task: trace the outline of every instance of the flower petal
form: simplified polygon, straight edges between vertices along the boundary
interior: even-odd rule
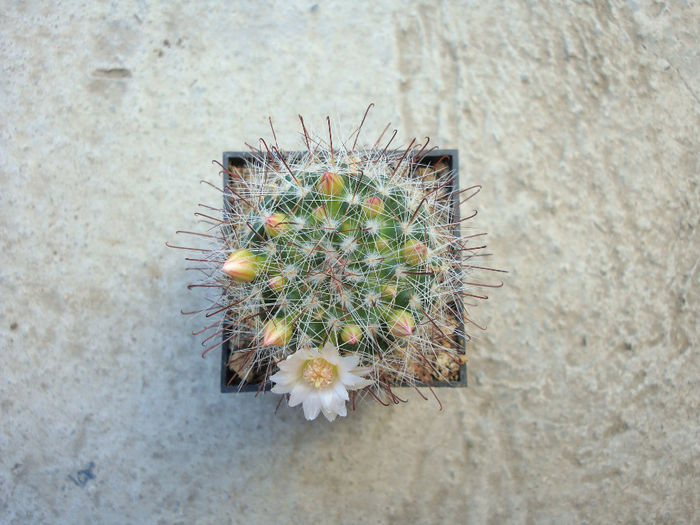
[[[341,363],[341,359],[337,349],[331,342],[327,342],[318,354],[318,356],[324,359],[330,363],[335,365],[339,365]]]
[[[322,411],[327,420],[331,422],[335,420],[336,416],[337,415],[335,411],[331,409],[327,409],[324,407],[322,407]]]
[[[342,365],[346,370],[350,371],[355,368],[359,365],[360,357],[356,354],[352,354],[347,356],[342,357]]]
[[[333,388],[325,388],[327,389],[319,390],[318,393],[322,407],[327,410],[330,410],[334,403],[335,395]]]
[[[315,419],[318,415],[321,409],[321,404],[319,398],[315,395],[312,394],[305,399],[303,403],[303,408],[305,417],[307,420],[311,420]]]
[[[278,368],[292,377],[296,381],[301,374],[301,370],[304,365],[311,356],[309,350],[305,349],[300,349],[295,352],[282,361],[278,363]]]
[[[293,386],[292,384],[282,384],[278,383],[278,384],[273,385],[271,389],[271,392],[278,394],[284,394],[288,393],[292,390]]]
[[[349,390],[359,390],[371,385],[374,384],[374,381],[370,379],[362,378],[358,378],[361,380],[351,385],[346,384],[346,388]]]
[[[290,398],[288,403],[291,408],[303,402],[305,403],[308,398],[314,395],[310,387],[303,383],[296,383],[291,389]]]
[[[349,372],[345,372],[340,375],[340,379],[346,387],[351,387],[364,380],[365,379],[361,377],[353,374]]]
[[[285,360],[278,363],[278,368],[283,371],[287,372],[294,368],[296,366],[298,366],[297,361],[297,359],[292,359],[292,356],[288,356]]]
[[[345,386],[341,381],[337,381],[333,386],[334,391],[336,398],[345,401],[349,400],[349,396],[347,390]]]
[[[335,412],[339,415],[343,417],[347,416],[347,410],[345,404],[345,402],[344,402],[337,404],[334,408]]]
[[[279,371],[268,378],[272,381],[279,384],[288,384],[294,382],[293,376],[284,371]]]

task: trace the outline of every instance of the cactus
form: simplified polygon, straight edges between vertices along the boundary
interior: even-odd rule
[[[400,150],[355,147],[362,124],[356,131],[353,147],[334,148],[329,121],[329,141],[308,134],[304,125],[305,151],[287,154],[261,140],[253,162],[243,172],[224,166],[227,177],[224,192],[226,205],[221,219],[206,217],[219,233],[206,236],[214,241],[201,260],[205,277],[197,286],[220,288],[221,292],[205,310],[207,316],[223,313],[222,324],[207,327],[218,334],[225,333],[249,358],[249,365],[268,379],[281,361],[302,349],[319,349],[330,343],[343,355],[358,355],[360,366],[366,367],[370,392],[396,398],[390,388],[397,384],[415,385],[429,369],[432,380],[444,379],[445,359],[463,362],[464,321],[471,323],[464,298],[486,298],[464,290],[464,278],[476,265],[466,264],[485,247],[468,245],[477,235],[459,238],[458,195],[444,165],[424,166],[421,162],[428,143]],[[479,191],[477,186],[462,191],[472,190],[464,202]],[[208,337],[209,349],[216,347]]]

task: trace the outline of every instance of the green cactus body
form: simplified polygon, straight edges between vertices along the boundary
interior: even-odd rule
[[[417,325],[427,321],[425,311],[430,308],[430,288],[441,277],[433,269],[435,242],[428,234],[428,211],[410,198],[415,184],[392,176],[388,161],[374,166],[366,163],[366,172],[342,163],[330,168],[323,159],[315,158],[294,164],[297,170],[293,177],[281,166],[276,183],[262,201],[262,209],[250,210],[247,221],[255,228],[242,238],[239,248],[248,250],[265,262],[259,266],[256,282],[269,283],[262,293],[263,320],[281,316],[292,319],[295,331],[288,344],[293,348],[308,345],[320,346],[329,339],[341,348],[349,345],[365,354],[387,353],[397,338],[392,331],[392,319],[398,312],[413,319]],[[351,343],[344,341],[340,335],[350,327],[362,337],[346,337]],[[388,288],[394,290],[393,294],[382,293]]]
[[[480,298],[481,294],[463,294],[463,280],[468,271],[463,264],[465,250],[478,250],[486,246],[470,247],[455,234],[455,191],[445,167],[422,165],[416,148],[405,151],[336,148],[319,137],[310,138],[304,129],[308,150],[285,154],[274,148],[258,152],[241,173],[228,170],[224,192],[226,204],[221,222],[212,223],[219,231],[214,248],[206,250],[209,269],[196,268],[206,274],[203,286],[221,288],[222,294],[205,310],[207,317],[223,313],[223,324],[218,333],[235,342],[235,350],[245,354],[265,378],[285,359],[301,350],[322,348],[329,342],[343,355],[358,355],[361,370],[369,370],[367,379],[379,389],[394,383],[414,384],[425,376],[415,372],[417,364],[435,371],[430,377],[442,379],[435,365],[443,354],[458,362],[463,354],[465,308],[462,296]]]

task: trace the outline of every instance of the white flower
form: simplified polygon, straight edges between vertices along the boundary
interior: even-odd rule
[[[345,402],[349,399],[348,390],[357,390],[369,385],[373,382],[362,377],[370,371],[366,368],[358,368],[359,355],[341,356],[335,346],[327,342],[322,350],[310,349],[300,349],[278,364],[280,371],[269,378],[276,383],[271,391],[280,394],[290,394],[289,403],[290,408],[302,403],[306,420],[314,420],[321,411],[329,421],[333,421],[337,415],[346,416],[347,412]]]

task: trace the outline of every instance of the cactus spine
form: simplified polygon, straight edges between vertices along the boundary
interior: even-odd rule
[[[426,145],[401,151],[371,148],[333,148],[332,142],[308,135],[304,126],[307,151],[285,154],[261,141],[262,146],[244,172],[224,167],[228,181],[224,189],[226,205],[221,221],[210,223],[219,229],[218,244],[207,251],[204,286],[220,288],[221,293],[206,310],[207,315],[224,312],[223,325],[218,328],[243,346],[237,350],[250,355],[250,364],[270,376],[278,362],[302,348],[320,348],[329,341],[344,354],[357,354],[362,365],[371,369],[370,376],[376,388],[391,393],[390,384],[415,384],[417,366],[436,370],[443,355],[458,361],[463,353],[464,329],[463,277],[468,270],[464,261],[486,246],[469,248],[466,241],[455,236],[455,193],[445,166],[434,166],[427,170],[420,160]]]

